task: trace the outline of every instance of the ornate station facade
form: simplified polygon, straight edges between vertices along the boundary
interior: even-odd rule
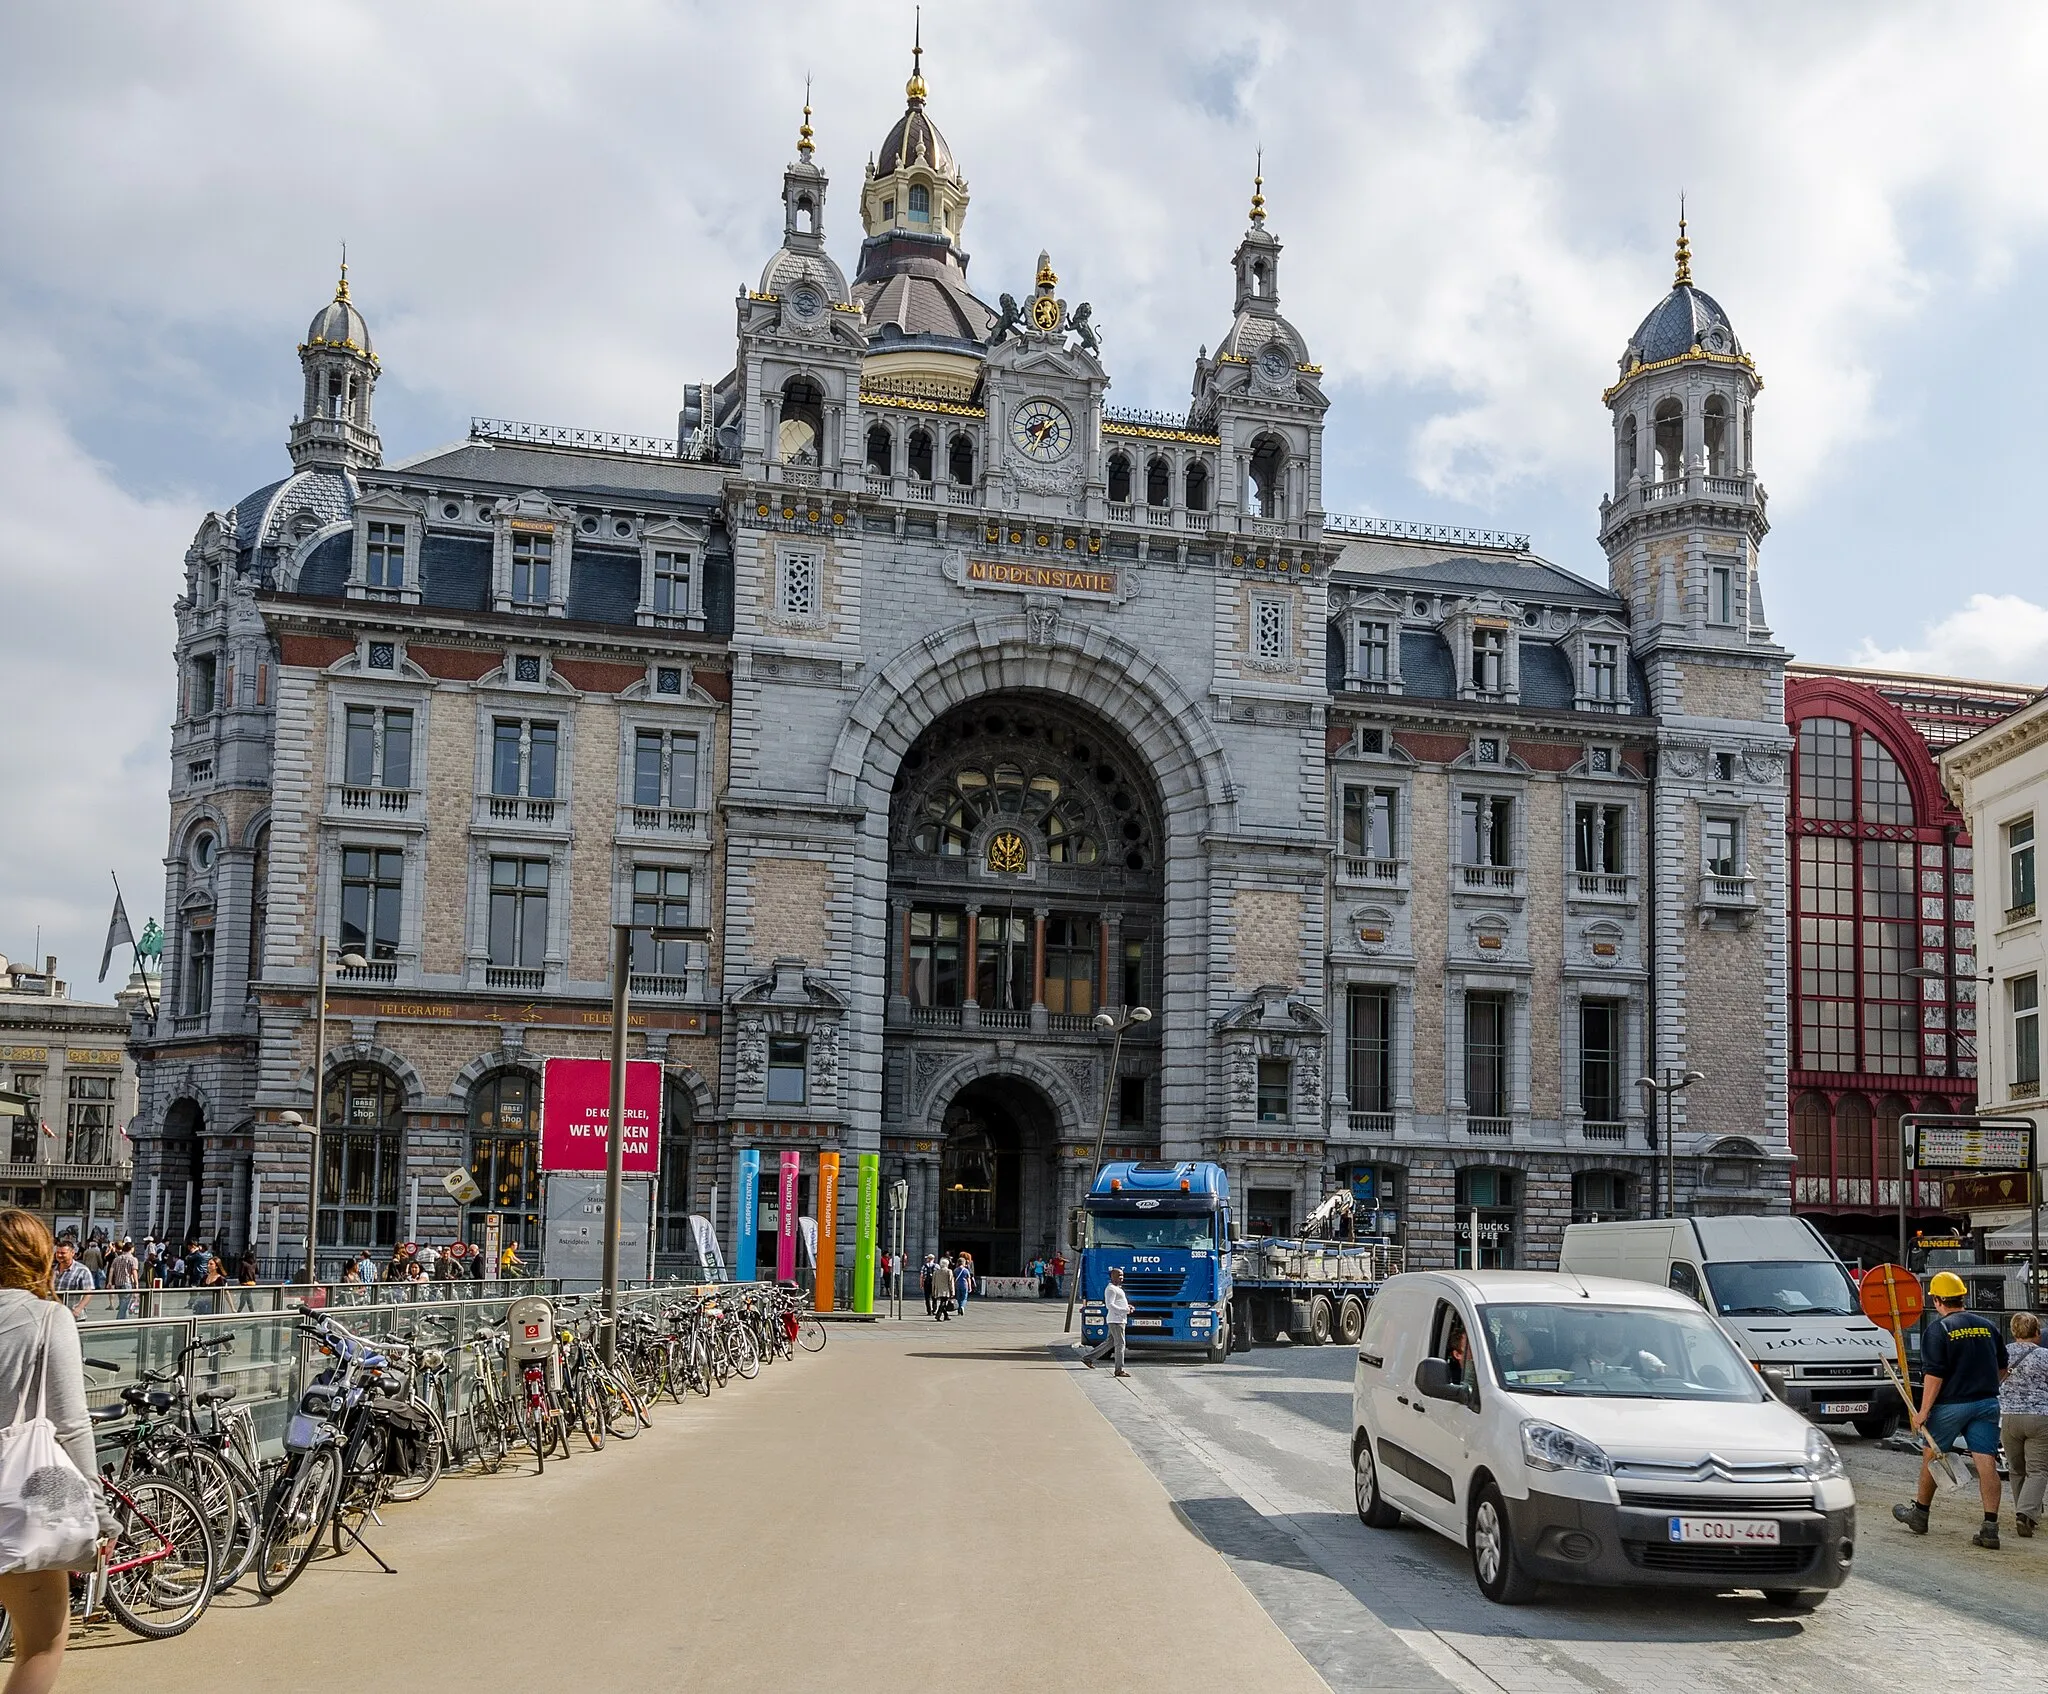
[[[1758,588],[1765,501],[1749,457],[1756,370],[1688,266],[1629,341],[1611,390],[1615,482],[1597,517],[1611,579],[1595,585],[1541,561],[1522,537],[1333,516],[1323,505],[1325,386],[1307,334],[1282,312],[1281,245],[1257,192],[1181,410],[1114,407],[1094,309],[1066,299],[1055,263],[968,287],[967,184],[918,75],[857,188],[862,237],[850,276],[827,241],[828,183],[807,118],[783,180],[784,238],[739,302],[734,368],[685,392],[675,441],[479,421],[461,446],[387,464],[370,416],[379,366],[346,280],[309,329],[290,476],[206,520],[187,557],[180,617],[164,1010],[138,1037],[137,1192],[194,1193],[189,1229],[302,1247],[308,1139],[282,1115],[323,1111],[322,1253],[476,1230],[487,1208],[536,1245],[539,1061],[605,1050],[611,925],[708,928],[710,941],[634,941],[632,1050],[667,1067],[656,1252],[680,1253],[693,1212],[734,1234],[736,1151],[872,1152],[909,1184],[908,1248],[967,1248],[994,1275],[1056,1246],[1104,1123],[1114,1156],[1212,1157],[1228,1167],[1250,1227],[1282,1231],[1346,1182],[1420,1263],[1482,1262],[1545,1264],[1570,1216],[1643,1214],[1660,1203],[1644,1073],[1702,1074],[1671,1106],[1678,1205],[1786,1205],[1785,669]],[[326,1071],[312,1074],[321,943],[331,964]],[[1143,1006],[1116,1059],[1097,1017]],[[458,1166],[485,1190],[466,1210],[441,1190]]]

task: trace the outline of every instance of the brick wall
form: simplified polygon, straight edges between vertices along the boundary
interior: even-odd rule
[[[1442,869],[1448,836],[1449,779],[1441,772],[1418,770],[1411,784],[1411,921],[1415,961],[1412,1058],[1414,1111],[1420,1115],[1440,1114],[1445,1108],[1444,962],[1449,950],[1448,877]]]
[[[1234,963],[1232,979],[1239,992],[1246,992],[1268,983],[1296,987],[1302,979],[1303,896],[1292,891],[1239,888],[1230,902]]]
[[[613,840],[618,819],[620,754],[618,706],[607,700],[585,699],[577,708],[572,777],[574,836],[569,865],[570,911],[568,969],[570,979],[595,983],[609,978],[611,962]]]
[[[1555,782],[1531,782],[1526,789],[1528,812],[1528,885],[1526,906],[1531,977],[1529,1007],[1530,1112],[1535,1119],[1557,1119],[1562,1113],[1560,1002],[1564,948],[1563,880],[1565,867],[1563,789]]]
[[[827,865],[823,860],[788,858],[756,858],[749,867],[753,910],[752,958],[757,969],[765,972],[777,957],[792,956],[804,959],[814,966],[824,964],[827,954],[826,921]]]
[[[1688,715],[1713,718],[1773,721],[1771,676],[1767,671],[1716,665],[1679,665],[1681,710]]]
[[[422,970],[434,974],[458,974],[464,969],[467,949],[466,926],[470,848],[469,828],[475,805],[477,712],[467,691],[440,690],[431,701],[426,756],[427,811],[422,926]]]

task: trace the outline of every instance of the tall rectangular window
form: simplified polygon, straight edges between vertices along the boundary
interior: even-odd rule
[[[528,725],[528,750],[527,793],[531,798],[556,798],[558,738],[557,725],[550,723],[535,722]]]
[[[197,718],[209,715],[217,708],[218,659],[212,654],[202,654],[193,658],[190,664],[187,693],[187,717]]]
[[[1252,613],[1253,657],[1264,662],[1282,662],[1289,656],[1289,619],[1287,602],[1275,599],[1258,599],[1253,602]]]
[[[2009,911],[2015,916],[2023,916],[2032,912],[2036,904],[2035,848],[2035,823],[2031,815],[2007,826],[2005,831],[2008,861]]]
[[[500,796],[518,796],[523,792],[528,798],[556,799],[559,743],[559,727],[552,722],[500,719],[493,723],[491,766],[491,793]]]
[[[406,526],[402,523],[371,522],[367,524],[365,582],[372,590],[398,590],[404,586],[406,554]]]
[[[45,1072],[16,1069],[12,1074],[11,1086],[14,1091],[27,1097],[27,1105],[23,1116],[14,1120],[10,1138],[10,1160],[16,1164],[33,1164],[39,1162],[42,1156],[39,1142],[39,1127],[41,1116],[41,1098],[45,1077]]]
[[[1499,1118],[1508,1116],[1509,998],[1503,993],[1473,992],[1466,995],[1465,1062],[1465,1088],[1468,1113],[1474,1116]]]
[[[1467,794],[1462,799],[1464,863],[1475,866],[1511,866],[1514,862],[1513,799],[1505,796]]]
[[[653,555],[652,611],[658,620],[684,620],[691,611],[692,554],[686,552],[658,551]]]
[[[515,531],[512,536],[511,601],[519,606],[546,606],[551,600],[553,540],[550,534],[530,531]]]
[[[1044,1004],[1052,1012],[1086,1016],[1096,1010],[1097,922],[1093,918],[1056,915],[1046,918]]]
[[[184,1015],[192,1018],[209,1014],[213,993],[215,950],[215,934],[210,925],[188,928],[184,978]]]
[[[73,1073],[67,1077],[67,1132],[66,1161],[75,1164],[106,1164],[113,1160],[115,1076]]]
[[[781,616],[811,620],[820,614],[819,569],[817,556],[808,552],[787,552],[779,555],[777,565],[778,572],[776,609]]]
[[[540,969],[546,964],[550,864],[544,859],[493,858],[490,862],[490,900],[488,934],[488,962],[492,967]]]
[[[695,810],[698,802],[698,737],[692,733],[640,730],[635,735],[633,777],[634,806],[646,808],[665,806],[678,810]]]
[[[1122,976],[1122,1004],[1126,1006],[1147,1005],[1146,939],[1140,935],[1135,935],[1126,930],[1123,939]]]
[[[649,932],[654,926],[683,928],[690,925],[691,873],[686,867],[636,866],[633,873],[631,969],[634,974],[679,977],[687,976],[689,942],[681,940],[658,940]]]
[[[1482,627],[1475,629],[1472,639],[1472,686],[1478,692],[1492,694],[1504,691],[1505,632],[1497,628]]]
[[[2034,973],[2010,978],[2009,993],[2012,1013],[2013,1063],[2012,1081],[2015,1087],[2031,1092],[2037,1091],[2040,1081],[2040,1055],[2038,977]]]
[[[771,1037],[769,1041],[766,1078],[766,1102],[771,1105],[802,1105],[807,1103],[807,1041],[800,1037]]]
[[[1348,1027],[1347,1080],[1351,1110],[1384,1113],[1392,1110],[1393,1090],[1392,1071],[1393,991],[1389,986],[1353,987],[1348,996]]]
[[[1740,824],[1737,818],[1723,816],[1709,816],[1702,821],[1704,870],[1708,875],[1719,878],[1734,878],[1740,876]]]
[[[1285,1123],[1291,1121],[1291,1061],[1281,1058],[1262,1058],[1257,1061],[1256,1096],[1258,1120],[1263,1123]]]
[[[1386,621],[1360,621],[1357,627],[1357,675],[1368,683],[1384,684],[1390,680],[1391,666],[1391,627]]]
[[[1623,874],[1626,870],[1626,807],[1593,803],[1579,803],[1575,809],[1575,869],[1582,873]]]
[[[354,706],[345,709],[343,784],[356,788],[379,786],[388,789],[408,789],[411,785],[413,714],[410,709],[382,709]]]
[[[1147,1081],[1142,1077],[1125,1077],[1118,1080],[1118,1126],[1128,1131],[1142,1130],[1146,1121]]]
[[[1580,1045],[1581,1107],[1588,1122],[1613,1123],[1623,1119],[1621,1060],[1622,1005],[1617,1002],[1587,1000],[1580,1004]]]
[[[1593,642],[1587,645],[1587,693],[1595,702],[1616,703],[1620,700],[1619,685],[1620,668],[1618,643]]]
[[[403,880],[403,851],[396,849],[345,847],[342,853],[342,900],[340,937],[343,949],[361,952],[375,961],[394,958],[400,935]]]
[[[1341,817],[1341,844],[1345,856],[1390,860],[1397,857],[1399,800],[1399,789],[1347,786],[1343,791]]]
[[[975,997],[982,1010],[1025,1011],[1031,1006],[1033,989],[1032,932],[1030,915],[1021,909],[993,910],[984,908],[978,919]]]
[[[964,973],[964,915],[961,911],[917,908],[910,913],[910,978],[912,1003],[919,1006],[958,1007],[965,996]]]
[[[1728,566],[1714,566],[1709,568],[1709,600],[1708,617],[1710,622],[1717,625],[1732,625],[1734,621],[1734,572]]]

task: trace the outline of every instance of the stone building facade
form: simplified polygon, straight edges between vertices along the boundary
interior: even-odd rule
[[[374,959],[337,975],[331,1085],[330,1118],[362,1114],[406,1179],[439,1173],[500,1132],[479,1119],[494,1080],[602,1040],[606,924],[632,919],[635,878],[677,868],[711,945],[658,977],[644,1037],[672,1078],[664,1203],[711,1216],[730,1247],[736,1206],[737,1152],[798,1150],[808,1213],[817,1151],[874,1152],[909,1185],[908,1248],[966,1248],[997,1274],[1056,1244],[1104,1126],[1115,1156],[1220,1159],[1254,1227],[1292,1226],[1335,1179],[1363,1183],[1420,1262],[1449,1262],[1455,1212],[1477,1204],[1498,1255],[1539,1263],[1572,1212],[1646,1209],[1649,1143],[1635,1078],[1652,1065],[1706,1073],[1677,1113],[1680,1203],[1784,1204],[1784,657],[1765,628],[1755,568],[1764,501],[1747,456],[1755,370],[1687,270],[1631,341],[1615,387],[1616,485],[1600,516],[1612,583],[1583,583],[1506,538],[1333,517],[1323,506],[1323,372],[1281,302],[1282,247],[1257,191],[1181,410],[1114,407],[1093,306],[1065,298],[1053,260],[969,291],[966,181],[913,70],[902,110],[858,184],[859,256],[849,276],[827,242],[829,183],[807,118],[782,184],[783,240],[738,300],[734,368],[685,390],[675,442],[479,422],[463,446],[387,467],[371,426],[369,332],[344,292],[313,324],[293,477],[209,521],[188,559],[169,898],[180,948],[211,926],[215,974],[142,1038],[148,1158],[203,1160],[210,1183],[304,1183],[304,1146],[275,1125],[311,1103],[313,935],[353,946],[350,911],[390,907]],[[695,798],[633,788],[641,736],[699,736]],[[546,876],[545,936],[499,947],[529,864]],[[384,782],[393,711],[401,713],[406,783]],[[549,725],[550,793],[519,786]],[[1096,1019],[1144,1007],[1116,1057]],[[1688,1013],[1686,982],[1705,979],[1712,1013]],[[197,831],[219,844],[208,875],[190,852]]]

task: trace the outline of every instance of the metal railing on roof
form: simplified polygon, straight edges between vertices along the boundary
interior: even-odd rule
[[[1325,514],[1324,525],[1327,531],[1378,539],[1406,540],[1521,554],[1530,552],[1530,536],[1526,534],[1335,513]]]
[[[715,443],[709,432],[700,429],[679,440],[612,431],[573,428],[473,416],[469,433],[470,440],[568,449],[650,459],[698,461],[715,457]]]
[[[1216,433],[1213,418],[1186,412],[1168,412],[1153,409],[1105,405],[1103,409],[1104,424],[1116,424],[1186,433],[1212,435]]]

